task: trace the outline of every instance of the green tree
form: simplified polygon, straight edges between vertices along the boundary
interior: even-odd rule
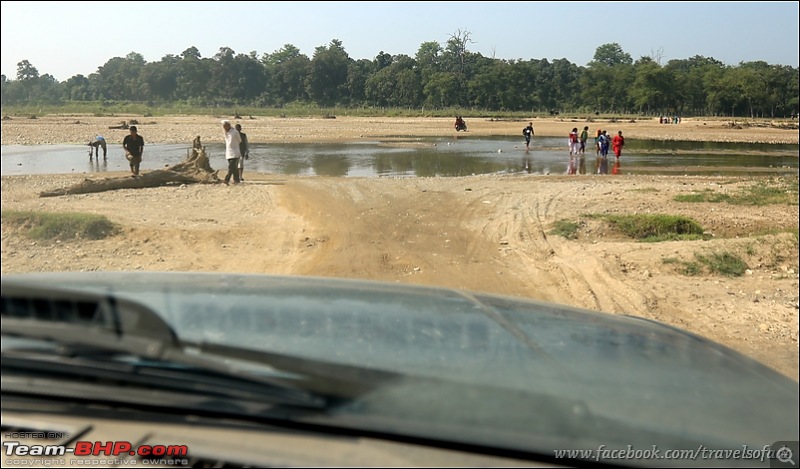
[[[634,64],[635,78],[630,92],[634,103],[638,110],[646,114],[655,113],[660,114],[677,112],[672,103],[672,78],[669,72],[663,68],[651,58],[646,56],[641,58]]]
[[[589,64],[590,66],[596,63],[609,66],[624,65],[631,65],[633,62],[632,58],[629,53],[624,52],[619,43],[609,43],[601,45],[597,48],[592,60]]]
[[[231,88],[237,83],[238,75],[234,62],[236,54],[232,48],[228,47],[220,47],[218,52],[212,58],[210,69],[211,75],[209,83],[208,95],[212,102],[224,105],[230,105],[235,104],[236,100],[234,95],[235,91]]]
[[[365,95],[368,100],[378,106],[407,107],[416,107],[421,103],[422,95],[421,82],[413,59],[405,55],[401,55],[393,59],[392,64],[376,72],[365,82]]]
[[[797,68],[781,65],[772,65],[767,73],[768,91],[769,96],[768,99],[770,108],[769,115],[772,117],[787,117],[797,111],[799,94],[798,89],[800,78]]]
[[[115,57],[107,61],[104,65],[99,67],[96,73],[90,76],[90,80],[94,78],[96,86],[103,98],[121,101],[146,99],[146,91],[142,89],[141,72],[145,64],[143,56],[135,52],[131,52],[125,58]]]
[[[569,109],[574,108],[580,103],[580,78],[582,74],[582,69],[563,58],[552,61],[550,75],[552,78],[550,85],[552,91],[552,95],[548,103],[543,103],[554,109]]]
[[[164,102],[168,102],[175,99],[177,84],[178,66],[179,58],[173,55],[166,55],[158,62],[152,62],[145,65],[142,71],[142,78],[147,85],[148,94],[151,100]]]
[[[309,72],[310,64],[308,57],[302,54],[296,46],[286,43],[282,48],[270,54],[265,54],[262,58],[266,73],[270,80],[270,102],[276,105],[282,105],[294,101],[303,101],[309,98],[305,90],[305,81]]]
[[[17,63],[17,72],[16,76],[19,83],[22,99],[29,101],[33,99],[35,95],[35,89],[37,82],[39,79],[39,73],[36,67],[34,67],[27,59]]]
[[[451,104],[462,106],[468,105],[468,91],[467,84],[473,74],[477,56],[467,50],[467,45],[473,42],[471,39],[471,32],[459,29],[450,35],[443,52],[441,59],[442,71],[453,74],[456,89]]]
[[[367,98],[365,90],[367,80],[373,75],[376,66],[374,62],[366,59],[359,59],[359,60],[351,62],[348,68],[347,81],[346,85],[350,96],[351,104],[355,105],[365,103]]]
[[[175,78],[176,84],[175,95],[178,100],[193,101],[200,103],[205,103],[209,98],[212,61],[208,59],[201,58],[199,53],[196,48],[192,47],[182,53],[180,62],[176,64],[177,69]]]
[[[374,60],[375,72],[379,71],[384,68],[389,66],[393,63],[393,59],[391,55],[382,51],[380,51]]]
[[[334,39],[327,47],[323,46],[317,47],[310,64],[308,75],[305,83],[307,92],[311,99],[323,106],[333,106],[341,102],[349,101],[347,90],[347,84],[348,70],[351,60],[342,46],[341,40]]]
[[[264,93],[267,87],[268,81],[265,68],[258,59],[255,50],[249,54],[239,54],[235,56],[233,63],[233,67],[236,77],[232,84],[232,95],[237,103],[244,105],[254,103],[258,97]]]
[[[72,77],[62,83],[62,92],[64,97],[69,100],[76,101],[90,101],[95,99],[93,88],[88,78],[80,74]]]
[[[423,90],[425,98],[425,105],[430,107],[439,108],[450,107],[459,101],[457,99],[459,86],[457,78],[454,74],[447,72],[438,72],[431,76]]]

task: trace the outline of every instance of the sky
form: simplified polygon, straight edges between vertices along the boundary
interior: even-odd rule
[[[78,2],[1,1],[2,73],[9,79],[16,79],[17,63],[27,59],[41,75],[48,74],[62,82],[78,74],[88,76],[113,57],[124,57],[133,51],[142,55],[147,62],[156,62],[166,55],[179,55],[188,48],[196,46],[202,57],[212,57],[225,46],[237,53],[271,54],[290,43],[311,59],[316,48],[339,40],[351,59],[373,59],[381,52],[414,56],[422,43],[434,41],[444,46],[449,38],[460,31],[469,33],[468,50],[484,56],[510,60],[565,59],[581,67],[591,61],[598,46],[615,42],[635,60],[643,56],[660,57],[662,65],[672,59],[687,59],[698,55],[717,59],[730,66],[751,60],[798,67],[799,2],[468,2],[233,2],[221,1],[170,2],[106,1]]]

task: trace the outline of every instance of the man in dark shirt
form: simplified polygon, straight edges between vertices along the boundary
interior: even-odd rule
[[[238,168],[240,181],[244,181],[243,176],[243,164],[244,160],[249,158],[249,143],[247,137],[245,133],[241,131],[241,125],[237,123],[235,126],[235,128],[239,133],[241,140],[240,145],[239,143],[241,157],[239,159],[238,164]]]
[[[144,144],[144,140],[138,133],[137,126],[131,126],[129,135],[125,137],[122,144],[125,151],[126,159],[128,159],[133,177],[138,177],[140,165],[142,158]]]
[[[529,150],[530,142],[534,134],[535,134],[532,122],[530,122],[528,126],[523,129],[523,135],[525,139],[526,145],[526,151]]]

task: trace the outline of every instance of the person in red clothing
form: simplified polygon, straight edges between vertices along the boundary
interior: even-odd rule
[[[615,161],[614,165],[612,169],[612,173],[617,175],[621,174],[620,163],[620,158],[622,149],[624,145],[624,138],[622,135],[622,131],[618,131],[618,134],[612,138],[612,148],[615,155]]]
[[[622,135],[622,131],[618,131],[618,134],[612,138],[612,148],[616,158],[620,158],[622,149],[624,145],[624,138]]]

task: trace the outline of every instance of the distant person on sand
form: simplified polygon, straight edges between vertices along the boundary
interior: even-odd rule
[[[242,183],[244,181],[243,176],[243,163],[245,159],[249,159],[249,143],[246,134],[241,131],[241,125],[237,123],[235,127],[240,136],[241,141],[240,144],[240,157],[238,163],[239,178]]]
[[[107,154],[107,143],[105,139],[102,135],[96,135],[88,144],[90,147],[89,156],[91,162],[93,153],[99,159],[99,150],[102,146],[104,160],[106,160]]]
[[[528,126],[523,129],[523,135],[525,139],[526,145],[526,151],[529,150],[529,147],[531,140],[535,133],[533,126],[531,121]]]
[[[240,150],[241,138],[239,132],[231,126],[230,121],[226,120],[222,120],[222,125],[225,135],[224,134],[226,149],[225,155],[228,165],[228,171],[224,180],[225,184],[229,184],[231,177],[234,179],[234,184],[238,184],[240,181],[238,166],[238,161],[241,156]]]
[[[463,118],[461,116],[457,116],[454,125],[456,131],[467,131],[467,127],[465,122]]]
[[[143,153],[144,141],[142,137],[138,134],[138,130],[136,126],[130,126],[129,130],[130,134],[123,139],[122,145],[125,151],[126,158],[129,162],[133,177],[138,177]]]

